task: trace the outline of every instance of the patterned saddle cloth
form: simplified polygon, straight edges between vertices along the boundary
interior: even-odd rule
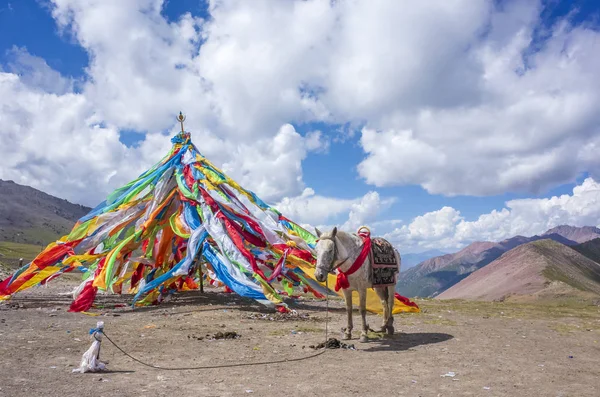
[[[397,281],[398,267],[393,246],[385,239],[378,237],[371,238],[371,251],[370,255],[371,273],[371,281],[373,287],[395,286]]]

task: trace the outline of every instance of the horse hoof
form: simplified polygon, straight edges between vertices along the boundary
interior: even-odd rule
[[[361,335],[360,339],[358,340],[362,343],[364,343],[368,341],[368,337],[365,335]]]
[[[395,335],[394,334],[395,331],[393,326],[389,326],[387,327],[386,328],[386,334],[389,336]]]
[[[343,339],[346,340],[351,340],[352,336],[351,333],[344,333]]]

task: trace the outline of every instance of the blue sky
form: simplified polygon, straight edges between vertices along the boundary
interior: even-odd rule
[[[470,150],[460,153],[431,142],[432,133],[450,136],[456,145],[460,127],[468,129],[473,123],[460,112],[472,112],[474,119],[480,112],[490,111],[489,115],[505,120],[518,105],[507,90],[500,99],[497,88],[481,89],[483,70],[493,70],[494,61],[515,56],[509,51],[521,28],[532,36],[513,60],[521,65],[497,75],[499,87],[501,78],[515,78],[509,73],[522,73],[534,84],[540,84],[540,93],[554,80],[551,76],[560,56],[559,41],[563,40],[564,52],[577,40],[581,40],[581,46],[590,45],[585,36],[599,31],[600,3],[592,0],[531,2],[532,6],[513,1],[492,1],[478,10],[450,11],[441,20],[448,20],[449,41],[444,46],[452,50],[438,49],[435,42],[428,42],[427,30],[414,36],[422,38],[423,42],[412,43],[404,34],[396,38],[399,48],[407,41],[407,48],[398,59],[408,54],[419,62],[424,59],[420,69],[403,68],[401,61],[396,69],[383,67],[381,73],[399,73],[386,83],[380,83],[374,71],[384,63],[387,52],[369,54],[370,48],[367,44],[358,58],[349,56],[365,37],[378,39],[369,29],[369,18],[377,19],[376,10],[366,12],[364,18],[364,36],[339,26],[322,14],[322,6],[312,5],[310,18],[286,4],[258,2],[255,8],[235,1],[211,14],[207,3],[198,0],[164,1],[158,15],[144,9],[141,14],[123,6],[123,15],[131,11],[132,26],[139,22],[139,29],[147,28],[148,44],[156,34],[169,53],[173,47],[187,71],[198,67],[191,76],[203,75],[194,84],[209,84],[205,95],[217,93],[212,103],[198,107],[190,101],[175,105],[188,114],[189,126],[199,128],[197,146],[216,161],[232,169],[233,176],[268,196],[273,203],[298,196],[304,188],[311,188],[315,196],[338,200],[343,209],[319,223],[324,226],[339,224],[353,225],[348,217],[375,223],[396,220],[402,221],[380,228],[381,232],[396,236],[398,244],[409,246],[408,250],[417,251],[432,248],[454,249],[475,238],[457,225],[463,220],[474,228],[480,216],[504,209],[510,200],[523,199],[534,205],[548,207],[546,199],[563,195],[574,196],[573,190],[595,175],[596,165],[585,153],[574,156],[582,164],[561,166],[571,149],[564,136],[571,131],[580,131],[581,145],[593,145],[593,116],[577,115],[581,119],[562,118],[568,121],[561,131],[545,133],[547,125],[557,124],[533,112],[510,122],[509,126],[532,136],[522,147],[501,157],[490,156],[489,171],[485,156],[469,161]],[[131,109],[133,103],[144,103],[144,96],[133,102],[138,92],[115,82],[135,78],[130,74],[117,77],[120,62],[136,62],[137,55],[122,49],[117,41],[111,41],[85,16],[96,4],[88,8],[70,0],[58,5],[46,0],[0,1],[0,67],[8,74],[24,76],[30,59],[42,60],[38,77],[53,70],[59,73],[69,91],[54,93],[60,96],[73,94],[85,101],[86,120],[100,120],[87,123],[85,127],[100,126],[106,148],[116,143],[108,140],[113,129],[125,147],[120,157],[139,160],[137,166],[147,166],[161,157],[158,148],[165,148],[161,136],[169,135],[175,126],[166,115],[151,109],[142,110],[153,116],[140,121],[127,120],[117,114],[116,104],[124,91],[130,98],[122,101],[124,108]],[[292,140],[297,133],[304,141],[316,131],[320,131],[318,147],[294,152],[294,143],[284,146],[290,150],[289,158],[300,163],[300,168],[272,169],[282,173],[281,178],[257,176],[269,169],[268,163],[238,159],[222,146],[247,139],[244,148],[270,141],[285,122],[293,126]],[[66,167],[55,162],[59,155],[39,161],[61,171],[63,187],[42,178],[40,169],[24,170],[18,161],[5,165],[4,175],[0,176],[31,184],[55,194],[59,192],[71,200],[89,203],[122,180],[117,165],[113,171],[109,159],[97,170],[112,175],[105,184],[98,180],[94,188],[83,194],[77,176],[69,174]],[[324,87],[323,92],[315,93],[313,102],[303,101],[304,110],[269,100],[269,93],[254,92],[249,87],[261,87],[268,79],[256,84],[250,81],[265,70],[296,56],[294,66],[314,57],[315,62],[291,72],[288,65],[273,71],[272,84],[264,90],[274,90],[273,99],[284,95],[289,74],[301,81]],[[259,19],[287,18],[288,23],[306,17],[305,25],[323,17],[313,30],[331,22],[331,30],[305,49],[299,34],[292,35],[289,43],[282,43],[277,32],[263,32],[265,23]],[[262,50],[253,55],[257,65],[231,62],[239,69],[232,70],[229,78],[210,68],[225,56],[242,57],[252,49],[230,18],[243,12],[250,22],[247,34],[255,38],[252,43],[262,43]],[[503,237],[516,231],[527,233],[541,231],[552,223],[518,218],[505,225],[502,233],[493,232],[494,226],[481,235],[481,239]],[[177,33],[168,40],[160,37],[169,29],[183,29],[182,16],[187,13],[204,20],[189,20],[196,45],[187,49],[185,40],[176,47]],[[412,221],[427,214],[433,219],[443,207],[451,207],[452,226],[428,224],[417,231],[408,229]],[[355,88],[351,86],[354,80],[336,81],[335,74],[353,73],[355,69],[348,71],[345,59],[358,59],[365,71],[357,75]],[[401,159],[420,152],[439,154],[446,164],[437,164],[437,155],[411,170],[413,163],[401,163]],[[146,96],[156,94],[156,103],[169,102],[155,76],[148,66],[148,75],[154,77]],[[543,213],[555,222],[595,223],[595,217],[553,216]],[[409,11],[423,19],[419,25],[431,23],[437,30],[435,10],[427,13],[415,7]],[[483,119],[474,130],[478,134],[465,136],[465,142],[484,141],[488,133]],[[271,47],[291,53],[280,59],[277,52],[262,65],[258,57]],[[364,209],[361,200],[374,191],[380,200],[373,211]],[[452,18],[481,19],[464,28],[465,33],[457,32]],[[313,56],[311,52],[333,37],[337,37],[337,46]],[[368,133],[364,129],[372,129],[374,139],[393,150],[388,153],[367,142]],[[330,6],[326,12],[338,13],[338,22],[354,10]],[[580,54],[578,70],[593,69],[593,61]],[[585,85],[565,98],[586,94]],[[171,61],[155,56],[146,65]],[[453,91],[446,102],[438,102],[437,96]],[[571,24],[567,31],[559,32],[557,26],[564,22]],[[432,111],[434,122],[417,117]],[[35,91],[35,84],[22,77],[24,85]],[[438,61],[447,66],[438,70],[429,65]],[[406,81],[387,90],[397,80],[404,81],[402,73],[407,73]],[[561,159],[544,159],[554,150]],[[392,142],[407,141],[394,152]],[[288,207],[295,211],[301,201],[294,201]],[[533,228],[514,226],[519,223],[538,225]],[[240,39],[230,47],[218,44]],[[335,63],[339,69],[319,70]],[[353,98],[348,93],[362,93],[363,98]],[[323,59],[339,51],[339,58]],[[133,71],[139,70],[142,79],[147,71],[132,67]],[[130,33],[126,27],[119,33],[127,37]],[[393,230],[397,225],[405,225],[405,230]],[[556,80],[566,80],[570,77],[557,75]],[[118,7],[103,12],[122,12]],[[481,83],[469,86],[470,78]],[[236,48],[232,56],[225,48]],[[71,19],[66,23],[59,22],[61,17]],[[119,61],[108,59],[118,53]],[[131,3],[148,6],[142,0]],[[188,60],[181,58],[187,51],[190,55]],[[243,124],[249,130],[236,131]],[[96,172],[96,165],[90,165],[90,172]],[[302,210],[297,208],[298,217],[303,218]],[[210,146],[220,139],[220,147]],[[199,54],[193,52],[201,42]],[[454,73],[461,77],[442,77]],[[483,56],[492,52],[494,59]],[[368,59],[378,59],[375,66]],[[528,92],[538,92],[532,85]],[[326,109],[321,116],[316,109]],[[555,92],[566,92],[560,86]],[[539,167],[532,175],[531,167]],[[454,154],[459,161],[451,161]],[[464,84],[455,83],[464,78]],[[205,138],[204,129],[210,130]],[[493,146],[485,149],[494,152]],[[412,130],[412,135],[402,132]],[[358,207],[352,207],[352,199]]]

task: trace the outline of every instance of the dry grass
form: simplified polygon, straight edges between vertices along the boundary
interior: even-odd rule
[[[315,333],[320,333],[324,332],[324,329],[320,328],[304,326],[295,326],[292,328],[285,328],[274,330],[269,332],[269,336],[285,336],[289,334]]]
[[[428,324],[438,325],[455,326],[459,324],[455,321],[442,318],[434,318],[432,319],[423,321],[423,323]]]
[[[600,307],[598,303],[593,300],[576,297],[565,297],[560,298],[529,302],[510,302],[512,301],[496,302],[470,301],[464,300],[437,300],[433,299],[419,300],[418,303],[422,308],[427,308],[427,312],[445,311],[475,314],[490,317],[500,317],[509,316],[512,318],[557,318],[566,317],[589,318],[598,318],[600,311]]]
[[[6,264],[13,265],[18,263],[19,258],[24,258],[24,263],[30,261],[36,257],[41,251],[43,247],[37,245],[25,244],[1,241],[0,244],[0,261]]]

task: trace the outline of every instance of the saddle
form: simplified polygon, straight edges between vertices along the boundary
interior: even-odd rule
[[[370,281],[373,288],[380,287],[395,286],[397,281],[397,275],[399,271],[399,263],[397,263],[394,249],[391,243],[384,239],[379,237],[371,238],[371,251],[369,255],[370,258],[369,263],[371,267],[369,274],[370,274]]]

